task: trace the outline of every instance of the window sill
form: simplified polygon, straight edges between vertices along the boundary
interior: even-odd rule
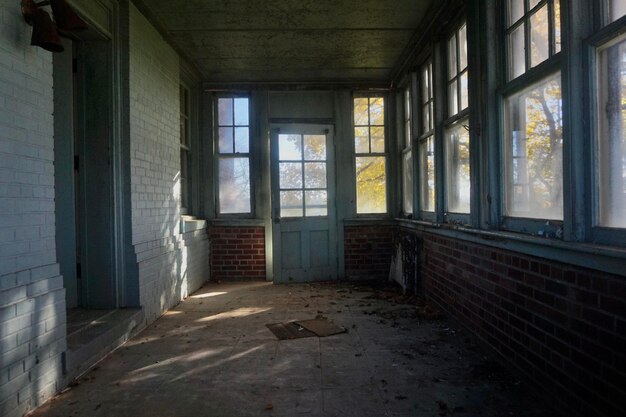
[[[207,220],[197,219],[193,216],[185,215],[181,215],[181,222],[180,229],[181,233],[188,233],[204,229],[206,228]]]
[[[624,267],[626,260],[626,248],[587,243],[568,242],[557,239],[551,239],[511,232],[482,230],[448,224],[441,224],[432,222],[401,219],[396,219],[396,223],[408,230],[431,233],[443,236],[520,253],[585,268],[622,276],[626,276],[626,271]]]

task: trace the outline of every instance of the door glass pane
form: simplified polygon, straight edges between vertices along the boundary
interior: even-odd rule
[[[235,127],[235,153],[249,153],[249,127]]]
[[[599,55],[598,84],[598,133],[596,170],[597,174],[596,185],[598,189],[599,203],[599,226],[621,228],[626,228],[626,105],[626,46],[626,41],[622,39],[620,43],[602,50]]]
[[[525,25],[523,23],[509,35],[508,44],[509,66],[509,78],[513,79],[523,74],[526,70],[525,57]]]
[[[316,188],[326,188],[327,184],[327,178],[326,163],[305,163],[305,184],[307,189]]]
[[[228,214],[243,213],[249,213],[251,209],[250,204],[250,181],[249,162],[248,158],[220,158],[219,163],[219,195],[220,213]]]
[[[229,98],[219,98],[218,101],[218,124],[223,126],[226,125],[233,125],[233,99]]]
[[[355,127],[355,153],[370,153],[369,144],[369,127]]]
[[[357,126],[369,125],[369,100],[366,96],[366,98],[354,98],[354,125]]]
[[[385,153],[385,136],[384,127],[371,127],[371,153]]]
[[[319,160],[323,161],[326,160],[326,135],[304,135],[304,160]]]
[[[302,160],[302,135],[289,135],[279,134],[279,159],[282,161],[290,161],[288,160],[298,161]]]
[[[234,117],[236,126],[249,126],[249,109],[248,104],[249,98],[235,98],[234,101]]]
[[[281,217],[303,217],[304,212],[303,205],[303,193],[300,189],[299,191],[280,191],[280,205]]]
[[[221,127],[218,129],[219,133],[219,153],[234,153],[233,144],[233,127]]]
[[[384,125],[384,99],[381,97],[377,97],[373,98],[370,98],[370,125],[377,125],[381,126]]]
[[[280,189],[299,189],[303,187],[302,174],[302,163],[288,163],[282,162],[279,164],[280,184]]]
[[[328,200],[327,191],[317,190],[312,191],[305,191],[306,217],[318,216],[328,216]]]
[[[385,157],[356,157],[357,202],[357,212],[361,214],[386,213],[387,209],[386,196],[386,170]]]
[[[505,100],[506,129],[507,134],[505,147],[506,151],[507,212],[509,216],[562,220],[563,216],[563,195],[562,156],[563,136],[561,88],[560,74],[533,85],[527,89],[510,97]]]
[[[548,8],[547,3],[531,16],[530,21],[531,37],[530,35],[531,51],[531,67],[534,67],[548,59],[549,55],[549,31]]]

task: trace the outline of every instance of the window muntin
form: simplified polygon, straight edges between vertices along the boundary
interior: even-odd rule
[[[458,30],[456,30],[448,42],[448,116],[451,117],[468,108],[469,103],[468,86],[468,66],[467,43],[467,26],[464,22]]]
[[[190,97],[189,90],[181,84],[179,88],[180,110],[180,188],[181,208],[185,210],[189,208],[190,198],[190,191],[189,170],[191,163],[191,151],[190,128]]]
[[[312,217],[328,215],[327,163],[326,135],[278,134],[279,160],[279,176],[280,214],[281,218],[294,217]]]
[[[505,120],[505,187],[506,203],[505,212],[506,216],[558,220],[563,220],[563,184],[562,161],[563,131],[561,85],[561,77],[558,73],[547,78],[505,98],[504,108]]]
[[[250,152],[249,99],[242,97],[224,97],[217,99],[218,137],[217,151],[218,153],[219,214],[251,214]]]
[[[607,45],[599,48],[597,57],[598,69],[597,125],[596,160],[596,192],[598,201],[597,224],[602,227],[621,228],[626,228],[626,38],[620,37],[617,43],[614,39]]]
[[[385,143],[385,102],[383,97],[373,96],[366,97],[355,97],[354,102],[354,120],[356,181],[357,193],[356,197],[357,214],[383,214],[387,212],[386,150]]]
[[[506,40],[508,79],[511,80],[523,74],[530,69],[544,62],[561,50],[561,15],[560,0],[508,0],[507,5]]]
[[[471,192],[470,175],[470,138],[467,118],[453,124],[446,130],[445,139],[446,161],[445,159],[447,210],[449,212],[466,214],[470,214],[470,196]]]

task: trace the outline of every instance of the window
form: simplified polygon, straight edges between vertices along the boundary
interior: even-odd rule
[[[387,213],[386,153],[385,142],[385,103],[383,97],[372,96],[368,97],[358,97],[354,99],[355,154],[357,198],[357,214],[378,214]]]
[[[561,50],[560,0],[508,0],[506,31],[508,70],[508,79],[511,80],[523,74],[528,70],[539,65]]]
[[[504,215],[508,217],[549,220],[563,220],[563,134],[561,72],[549,73],[538,68],[533,74],[529,74],[504,96],[503,152],[504,162]],[[560,0],[508,0],[507,21],[507,40],[508,78],[512,79],[525,74],[528,70],[552,59],[561,50]]]
[[[219,207],[219,214],[244,214],[251,213],[250,153],[249,104],[248,98],[234,97],[229,98],[217,98],[218,139],[217,150],[218,151]]]
[[[622,35],[623,28],[611,29],[605,38],[604,43],[598,46],[596,59],[597,71],[597,90],[597,118],[595,152],[595,180],[596,208],[595,225],[606,228],[626,228],[626,36]],[[606,17],[609,22],[617,20],[626,13],[626,0],[611,0],[609,6]]]
[[[402,152],[402,168],[403,176],[402,180],[403,194],[403,210],[405,214],[412,214],[413,210],[413,168],[412,145],[412,126],[411,97],[410,86],[403,91],[404,113],[404,149]]]
[[[470,150],[469,119],[466,114],[469,104],[467,37],[467,26],[464,22],[448,41],[448,114],[449,118],[446,122],[445,139],[445,191],[447,212],[465,214],[470,214],[470,197],[471,193],[470,176]]]
[[[188,89],[181,85],[180,86],[180,172],[180,179],[181,207],[185,213],[190,207],[190,191],[189,170],[191,163],[190,119],[190,97]]]
[[[435,162],[434,141],[435,137],[434,120],[434,103],[433,68],[432,61],[428,61],[422,68],[420,72],[420,80],[421,98],[420,103],[422,118],[422,127],[418,145],[420,179],[419,190],[420,210],[426,212],[435,212]]]

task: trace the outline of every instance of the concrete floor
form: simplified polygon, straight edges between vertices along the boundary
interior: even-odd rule
[[[208,284],[199,291],[107,358],[70,389],[36,411],[33,416],[83,417],[113,416],[153,417],[188,416],[229,417],[250,416],[371,417],[392,416],[550,416],[555,415],[527,392],[524,386],[484,357],[468,337],[445,320],[433,318],[414,305],[398,303],[398,298],[362,285],[338,284],[293,285],[274,286],[264,283],[240,283],[236,284]],[[319,313],[350,329],[348,333],[330,337],[277,341],[265,324],[315,318]]]

